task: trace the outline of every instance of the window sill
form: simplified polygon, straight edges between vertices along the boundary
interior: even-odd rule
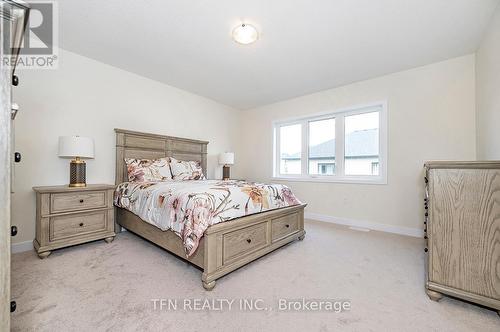
[[[295,182],[331,183],[361,184],[386,185],[387,185],[387,180],[383,178],[379,177],[374,178],[354,177],[340,177],[336,178],[316,177],[291,177],[279,176],[275,176],[271,178],[273,180]]]

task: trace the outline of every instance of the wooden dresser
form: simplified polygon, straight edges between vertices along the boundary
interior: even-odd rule
[[[73,188],[66,186],[34,187],[33,189],[36,193],[36,237],[33,242],[34,247],[40,258],[46,258],[52,250],[104,238],[108,242],[112,241],[115,235],[114,228],[114,216],[113,197],[115,186],[111,185],[100,184],[98,185],[88,185],[82,188]]]
[[[425,233],[428,268],[426,287],[428,296],[437,302],[444,294],[493,308],[500,314],[500,161],[496,162],[429,162],[425,164],[426,177],[425,217]]]

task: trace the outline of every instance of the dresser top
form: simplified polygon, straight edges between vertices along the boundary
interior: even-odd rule
[[[425,162],[424,167],[430,169],[434,168],[449,169],[500,169],[500,161],[496,161],[492,160],[493,161],[429,161]]]
[[[103,184],[89,184],[85,187],[69,187],[68,185],[48,186],[43,186],[33,187],[33,191],[40,193],[49,193],[70,192],[93,191],[98,190],[102,190],[115,189],[117,185]]]

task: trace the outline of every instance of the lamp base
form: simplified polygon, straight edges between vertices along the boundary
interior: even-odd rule
[[[75,158],[77,159],[71,161],[70,166],[70,180],[69,187],[86,187],[86,163],[78,158]]]
[[[71,184],[71,183],[67,186],[72,187],[86,187],[86,183],[77,183]]]
[[[226,165],[224,165],[223,168],[223,180],[225,181],[230,179],[230,167]]]

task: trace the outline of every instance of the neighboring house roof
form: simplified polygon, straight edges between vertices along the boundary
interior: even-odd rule
[[[379,138],[378,129],[368,129],[370,130],[355,131],[348,135],[346,139],[346,145],[347,149],[345,152],[345,157],[371,156],[377,156],[379,153]]]
[[[309,157],[310,159],[315,158],[330,158],[334,156],[335,154],[335,139],[334,139],[327,141],[314,146],[310,147],[309,152]]]
[[[376,156],[379,154],[378,141],[378,129],[370,129],[366,130],[355,131],[347,135],[346,142],[347,149],[345,152],[345,157],[361,157]],[[331,158],[335,155],[335,139],[332,139],[311,147],[309,151],[310,159]],[[283,156],[283,159],[300,159],[300,153],[298,152],[293,154]]]

